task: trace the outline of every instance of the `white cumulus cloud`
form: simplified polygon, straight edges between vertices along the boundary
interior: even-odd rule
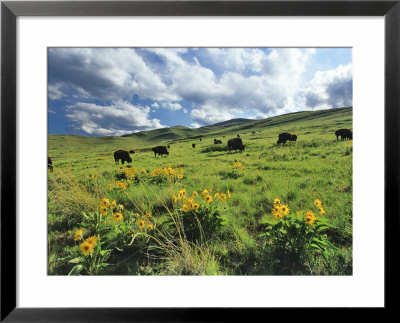
[[[150,119],[149,115],[150,109],[149,107],[145,107],[135,106],[125,101],[120,100],[111,105],[105,106],[89,103],[80,102],[73,105],[68,106],[66,117],[73,122],[74,126],[88,134],[93,135],[121,135],[133,132],[139,130],[148,130],[165,127],[158,119]]]

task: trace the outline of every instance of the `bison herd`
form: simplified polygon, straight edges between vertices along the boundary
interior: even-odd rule
[[[118,150],[114,152],[114,156],[115,164],[119,164],[119,160],[123,164],[126,162],[131,164],[132,160],[129,154],[131,153],[135,153],[134,150],[129,150],[129,152],[124,150]],[[244,145],[238,133],[237,138],[229,139],[227,143],[228,149],[229,151],[234,150],[244,151]],[[288,141],[297,141],[297,135],[285,132],[279,134],[278,138],[277,145],[284,144]],[[352,140],[352,131],[349,129],[340,129],[335,131],[336,137],[338,141],[340,136],[342,141],[347,139]],[[151,149],[154,153],[155,157],[158,155],[169,155],[167,148],[170,148],[170,145],[166,146],[158,146]],[[48,156],[48,169],[53,173],[53,164],[52,159]],[[222,140],[214,139],[214,144],[222,144]],[[195,144],[193,143],[191,148],[195,148]]]

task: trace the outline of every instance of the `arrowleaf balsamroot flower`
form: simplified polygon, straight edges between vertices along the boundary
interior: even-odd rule
[[[113,216],[114,221],[118,222],[123,220],[123,215],[120,213],[114,213]]]
[[[81,240],[82,238],[83,240],[82,234],[83,236],[83,231],[84,230],[80,229],[79,230],[75,232],[74,236],[74,240],[77,241]]]
[[[311,226],[316,220],[316,214],[314,212],[310,211],[306,211],[304,215],[304,219],[305,223]]]
[[[87,256],[92,253],[94,249],[93,245],[86,241],[85,240],[82,244],[81,242],[80,248],[82,253],[86,256]]]
[[[110,205],[110,201],[108,200],[110,199],[104,198],[100,201],[100,207],[103,207],[108,208]]]
[[[87,242],[93,246],[93,247],[97,244],[98,236],[92,236],[88,238],[84,241]]]

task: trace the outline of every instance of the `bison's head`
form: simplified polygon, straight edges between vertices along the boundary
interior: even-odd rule
[[[128,159],[128,163],[132,163],[132,158],[130,156]]]
[[[298,140],[297,139],[297,135],[293,134],[291,136],[291,140],[294,141]]]

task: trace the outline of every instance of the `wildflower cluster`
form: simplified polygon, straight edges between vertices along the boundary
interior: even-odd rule
[[[224,193],[217,192],[212,195],[212,189],[204,189],[201,194],[203,198],[199,195],[197,191],[193,191],[191,195],[188,198],[186,194],[186,189],[183,189],[178,192],[177,196],[173,195],[172,196],[173,203],[176,204],[180,202],[182,206],[182,210],[186,213],[192,210],[198,210],[202,201],[208,204],[211,204],[213,200],[218,200],[225,201],[228,197],[230,198],[232,193],[228,190],[226,194]]]
[[[351,140],[349,141],[344,143],[344,147],[349,148],[347,147],[352,147],[353,141]]]
[[[232,165],[229,165],[228,168],[239,171],[240,172],[242,172],[244,169],[244,165],[242,163],[235,160]]]
[[[325,211],[322,205],[322,202],[318,199],[317,198],[314,202],[314,205],[318,208],[321,215],[324,215],[325,213]]]
[[[159,176],[164,176],[173,180],[176,180],[184,178],[183,177],[184,172],[183,168],[172,168],[172,167],[168,165],[168,166],[163,168],[161,167],[158,168],[150,172],[150,175],[154,177]]]
[[[138,213],[135,214],[137,220],[136,224],[138,228],[142,231],[145,229],[150,230],[154,230],[154,226],[151,222],[150,220],[152,216],[152,213],[147,211],[145,213],[141,215]],[[131,231],[127,233],[134,233],[134,230],[129,230]]]
[[[190,241],[195,241],[199,239],[203,236],[209,238],[220,231],[220,230],[227,221],[222,215],[223,210],[222,209],[217,201],[225,201],[232,196],[228,189],[227,193],[217,192],[213,193],[211,189],[204,189],[200,194],[196,191],[194,191],[190,194],[185,188],[180,190],[177,194],[172,195],[172,199],[176,210],[182,211],[177,213],[180,219],[186,238]]]
[[[98,238],[99,240],[99,235],[97,236],[91,236],[85,239],[83,237],[83,231],[84,230],[80,229],[75,232],[74,236],[74,240],[77,241],[83,241],[80,245],[80,249],[83,255],[87,256],[93,253],[94,249],[94,248],[97,244]]]
[[[277,220],[289,214],[290,212],[288,205],[282,204],[281,205],[281,201],[277,198],[274,199],[274,200],[272,213],[275,219]]]
[[[273,209],[274,221],[263,221],[266,225],[265,232],[258,236],[266,238],[264,247],[266,252],[273,258],[280,259],[273,265],[275,273],[288,273],[287,263],[290,262],[292,268],[289,273],[294,273],[304,270],[312,259],[316,256],[322,255],[328,264],[329,262],[327,250],[336,248],[328,239],[326,232],[334,227],[327,223],[325,219],[317,218],[317,214],[313,210],[299,211],[290,213],[289,207],[281,203],[279,199],[275,197]],[[314,203],[321,215],[325,213],[320,200],[316,199]]]
[[[115,199],[111,203],[108,198],[104,198],[102,199],[101,199],[99,207],[100,207],[100,213],[105,216],[109,213],[107,212],[110,211],[113,216],[113,220],[116,222],[122,221],[123,219],[122,211],[125,207],[121,204],[117,204]]]
[[[111,190],[114,188],[118,188],[122,190],[126,190],[127,188],[132,182],[129,178],[128,180],[124,181],[112,180],[112,182],[109,182],[108,185],[108,189]]]
[[[126,178],[129,179],[134,179],[136,177],[137,173],[137,169],[136,167],[132,167],[130,168],[125,168],[121,169],[124,173]]]

